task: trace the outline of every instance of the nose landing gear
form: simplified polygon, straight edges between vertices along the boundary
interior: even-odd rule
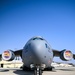
[[[34,75],[42,75],[42,71],[40,67],[36,67],[34,70]]]
[[[41,65],[37,64],[39,65],[35,64],[37,65],[31,64],[30,67],[34,72],[34,75],[42,75],[43,71],[43,70],[45,66],[44,64]]]

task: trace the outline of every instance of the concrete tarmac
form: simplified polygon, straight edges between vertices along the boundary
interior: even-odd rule
[[[55,67],[56,71],[43,71],[42,75],[75,75],[75,67]],[[23,71],[20,69],[18,68],[14,69],[16,68],[8,69],[9,68],[5,69],[0,68],[0,75],[34,75],[34,73],[33,72],[29,72]]]

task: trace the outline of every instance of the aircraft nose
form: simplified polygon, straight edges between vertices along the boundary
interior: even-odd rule
[[[40,44],[38,41],[37,43],[33,43],[32,47],[32,51],[35,57],[39,59],[41,59],[41,58],[44,53],[44,45],[41,41]]]
[[[34,52],[38,52],[42,50],[42,44],[38,43],[33,43],[32,48]]]

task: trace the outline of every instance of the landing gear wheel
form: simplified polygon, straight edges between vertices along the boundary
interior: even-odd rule
[[[40,68],[39,70],[35,69],[34,71],[34,75],[42,75],[42,70]]]
[[[35,68],[34,73],[34,75],[37,75],[37,70]]]
[[[42,75],[42,70],[40,68],[39,73],[39,75]]]
[[[31,69],[25,66],[21,69],[23,69],[23,71],[31,71]]]

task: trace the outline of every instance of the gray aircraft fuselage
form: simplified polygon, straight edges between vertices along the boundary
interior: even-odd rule
[[[51,47],[47,41],[41,37],[34,37],[30,39],[26,44],[23,49],[22,54],[22,60],[25,66],[30,67],[31,64],[38,65],[46,64],[45,65],[45,67],[50,67],[53,59],[53,52]]]

